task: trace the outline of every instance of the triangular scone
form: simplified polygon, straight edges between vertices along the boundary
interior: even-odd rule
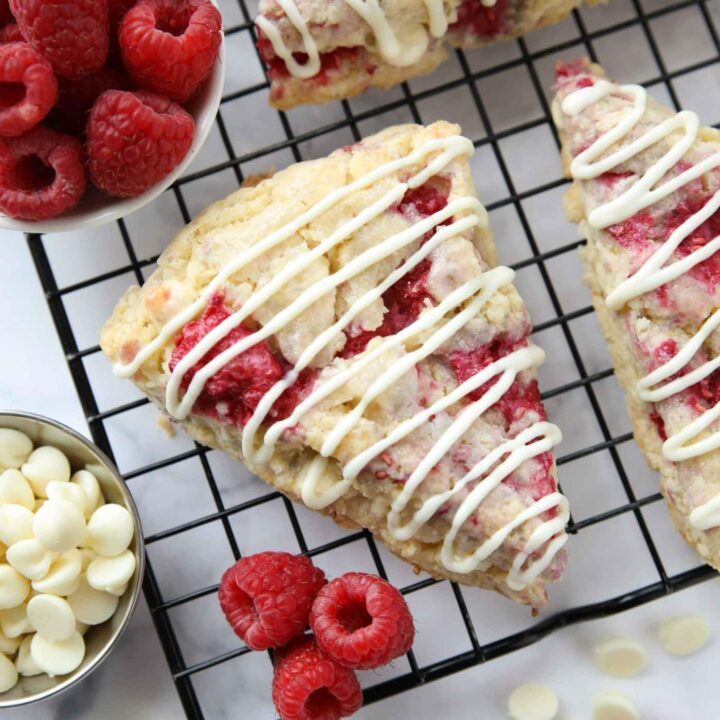
[[[527,340],[531,325],[524,305],[512,284],[513,271],[495,266],[495,252],[484,210],[475,196],[468,161],[474,147],[455,126],[440,122],[427,127],[397,126],[322,159],[294,165],[213,205],[184,230],[160,258],[158,268],[143,287],[128,290],[102,332],[102,346],[120,375],[133,376],[136,385],[201,443],[226,450],[283,493],[329,515],[344,526],[368,528],[395,553],[434,576],[493,589],[537,608],[546,604],[545,579],[556,580],[563,572],[567,502],[557,491],[553,450],[560,432],[546,421],[534,373],[544,354]]]
[[[695,113],[676,113],[658,103],[640,86],[610,84],[601,69],[583,61],[560,67],[553,113],[562,140],[565,169],[576,180],[566,200],[570,217],[579,224],[588,241],[584,254],[587,275],[599,321],[609,343],[616,374],[626,390],[635,436],[650,465],[661,472],[661,487],[676,527],[707,561],[720,569],[720,424],[716,419],[720,414],[720,333],[716,331],[720,316],[720,131],[700,127]]]
[[[372,87],[385,89],[416,76],[432,72],[447,56],[446,45],[468,49],[521,36],[530,31],[562,20],[584,0],[420,0],[340,0],[328,3],[324,0],[261,0],[256,24],[259,51],[268,68],[271,104],[282,110],[305,104],[315,104],[354,96]],[[587,5],[600,0],[585,0]]]

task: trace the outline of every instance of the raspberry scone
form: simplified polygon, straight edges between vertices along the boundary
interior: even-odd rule
[[[616,374],[626,390],[635,436],[649,464],[660,472],[662,490],[677,528],[708,562],[720,569],[720,360],[718,356],[720,309],[720,131],[700,127],[697,115],[687,111],[676,113],[654,101],[639,85],[616,85],[607,81],[602,70],[583,61],[559,68],[554,115],[562,139],[565,167],[575,181],[567,199],[570,217],[579,224],[589,243],[584,252],[588,281],[601,326],[609,343]]]
[[[559,429],[546,421],[534,372],[544,353],[528,341],[531,326],[525,306],[512,285],[513,271],[496,263],[485,210],[476,198],[467,159],[474,147],[455,126],[442,122],[428,126],[396,126],[322,159],[300,163],[242,189],[209,208],[176,238],[143,288],[133,287],[126,293],[103,330],[101,342],[118,375],[129,378],[197,441],[229,452],[288,497],[328,514],[345,527],[366,527],[396,554],[436,577],[491,588],[536,608],[546,604],[545,580],[556,580],[563,572],[567,501],[558,492],[552,448],[560,439]]]
[[[275,108],[288,109],[303,104],[316,104],[353,96],[373,87],[385,89],[418,75],[429,73],[445,59],[447,45],[468,49],[520,36],[534,29],[560,21],[584,0],[336,0],[329,2],[314,0],[260,0],[257,27],[260,53],[267,66],[271,84],[270,101]],[[587,0],[588,5],[599,0]]]

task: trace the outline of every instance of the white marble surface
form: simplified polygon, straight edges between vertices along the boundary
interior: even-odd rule
[[[562,720],[589,720],[592,695],[605,688],[623,691],[637,700],[645,720],[718,720],[720,699],[716,677],[720,654],[720,582],[714,580],[619,616],[571,628],[514,654],[361,710],[358,717],[367,720],[412,717],[418,720],[499,720],[506,717],[505,698],[515,685],[530,680],[551,684],[562,699]],[[6,232],[0,238],[0,407],[24,409],[46,414],[88,432],[24,239]],[[183,715],[146,607],[143,603],[113,657],[85,683],[56,701],[2,714],[10,720],[180,719]],[[553,610],[606,599],[657,581],[658,576],[633,515],[627,514],[583,529],[569,544],[570,560],[566,579],[550,591]],[[270,663],[264,654],[250,654],[194,676],[193,683],[208,720],[271,720]],[[215,522],[151,546],[149,554],[165,599],[215,583],[232,559],[223,528]],[[194,458],[130,481],[147,533],[154,533],[216,510],[199,462]],[[61,287],[127,265],[128,257],[116,225],[98,231],[45,238],[45,246]],[[469,649],[469,641],[448,584],[440,584],[409,596],[418,629],[414,651],[421,666]],[[122,470],[126,472],[193,447],[182,434],[170,441],[156,425],[157,413],[144,407],[109,419],[106,428]],[[564,464],[560,477],[577,521],[628,501],[608,451]],[[224,622],[212,595],[173,611],[172,620],[187,663],[198,663],[239,646]],[[543,116],[525,68],[518,67],[476,82],[495,132]],[[547,127],[539,126],[500,141],[499,147],[518,191],[559,178],[559,160]],[[222,107],[233,150],[240,155],[285,140],[284,128],[261,94],[242,97]],[[650,22],[670,71],[714,55],[715,51],[695,6]],[[298,550],[284,505],[276,500],[230,517],[230,527],[243,553],[269,549]],[[594,48],[609,71],[629,82],[657,77],[658,71],[640,26],[598,37]],[[99,328],[122,291],[134,278],[128,273],[63,299],[80,348],[96,345]],[[158,254],[183,222],[173,195],[167,192],[150,206],[126,220],[136,255],[142,260]],[[593,666],[591,648],[596,639],[623,633],[644,642],[650,654],[650,665],[640,679],[615,681],[602,677]],[[486,644],[535,623],[527,611],[495,595],[467,589],[463,594],[481,643]],[[704,612],[714,629],[711,645],[690,659],[666,657],[655,636],[658,623],[670,614]],[[547,401],[548,413],[566,432],[560,455],[604,440],[582,388]],[[560,188],[526,198],[521,204],[542,252],[577,240],[577,230],[563,218]],[[466,87],[456,87],[416,103],[423,122],[442,118],[462,123],[465,133],[476,140],[486,134]],[[641,511],[669,575],[696,567],[698,560],[672,529],[664,506],[657,502]],[[719,123],[718,64],[675,78],[674,85],[679,101],[711,123]],[[267,494],[267,487],[216,452],[207,455],[225,506]],[[564,313],[588,305],[578,257],[572,252],[546,262]],[[553,327],[536,336],[551,358],[539,372],[545,390],[578,378],[578,370],[559,329]],[[508,264],[528,257],[529,248],[514,207],[508,204],[490,213],[501,261]],[[262,72],[246,32],[228,38],[228,93],[262,81]],[[139,397],[131,385],[114,379],[101,355],[92,355],[84,363],[102,411]],[[585,315],[570,324],[587,373],[605,370],[610,363],[594,317]],[[483,145],[471,161],[480,196],[488,204],[507,197],[508,189],[492,150]],[[191,215],[238,186],[234,172],[227,170],[183,186],[182,193]],[[538,323],[555,316],[552,304],[536,266],[518,271],[517,284]],[[351,569],[374,570],[364,541],[319,556],[316,561],[332,576]],[[621,393],[613,377],[594,385],[612,435],[630,430]],[[657,479],[645,466],[634,443],[617,447],[637,497],[656,493]],[[341,105],[290,111],[286,120],[297,134],[344,119]],[[594,30],[634,17],[633,0],[614,0],[610,5],[581,10],[587,29]],[[297,513],[307,544],[313,547],[338,537],[343,532],[323,518],[299,507]],[[572,19],[526,38],[530,51],[578,39],[578,27]],[[520,57],[517,43],[506,43],[466,56],[473,72]],[[299,144],[303,158],[317,157],[354,139],[346,127]],[[549,88],[556,59],[573,59],[584,50],[577,44],[537,60],[534,67],[544,87]],[[224,161],[228,154],[216,128],[190,171]],[[405,106],[359,122],[362,135],[412,118]],[[292,163],[292,153],[287,148],[242,164],[244,175]],[[459,77],[459,64],[453,59],[431,76],[410,82],[414,92]],[[387,93],[370,92],[349,102],[356,113],[403,97],[395,88]],[[400,585],[414,581],[409,568],[380,549],[390,579]],[[366,687],[409,670],[404,658],[380,673],[361,674]],[[242,22],[235,0],[221,1],[227,24]],[[706,6],[720,28],[720,0],[707,0]],[[639,0],[649,10],[668,4],[669,0]],[[669,99],[661,84],[649,89],[662,100]]]

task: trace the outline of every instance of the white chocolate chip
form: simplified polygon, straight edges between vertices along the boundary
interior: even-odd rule
[[[34,509],[35,499],[33,491],[30,485],[21,472],[15,469],[9,469],[0,474],[0,504],[8,503],[20,505],[31,511]]]
[[[75,631],[69,639],[59,642],[50,641],[38,634],[34,635],[31,644],[31,656],[36,665],[51,677],[72,673],[81,663],[85,654],[85,645],[83,637]]]
[[[61,451],[56,448],[48,446],[43,446],[34,450],[21,468],[22,473],[28,480],[36,496],[43,498],[47,497],[46,490],[47,484],[52,481],[58,481],[65,482],[69,481],[71,472],[69,460]]]
[[[32,677],[40,674],[44,671],[37,666],[31,655],[31,645],[34,634],[24,637],[19,647],[18,654],[16,660],[16,667],[19,674],[24,677]]]
[[[85,573],[90,563],[97,557],[97,553],[92,550],[88,548],[78,548],[81,555],[81,569],[83,573]]]
[[[47,495],[49,500],[59,500],[66,501],[74,505],[86,516],[87,496],[81,487],[74,483],[68,482],[50,481],[46,488]]]
[[[65,599],[54,595],[40,594],[30,599],[27,606],[28,618],[35,631],[46,639],[58,642],[69,639],[75,633],[75,617],[69,602]]]
[[[30,591],[30,585],[27,579],[22,576],[13,568],[7,564],[2,564],[0,567],[0,609],[10,609],[18,606],[25,600]]]
[[[601,671],[605,674],[612,677],[629,677],[639,674],[645,667],[647,663],[647,656],[643,647],[638,643],[632,640],[620,637],[606,639],[597,645],[594,650],[595,658]]]
[[[664,621],[660,627],[660,639],[663,646],[670,655],[683,656],[691,654],[703,647],[708,641],[710,633],[708,622],[701,616],[690,615],[672,617]]]
[[[559,709],[559,701],[555,693],[549,688],[541,684],[529,683],[516,688],[511,694],[508,700],[508,709],[510,716],[513,720],[554,720],[557,716]]]
[[[0,470],[9,469],[19,469],[26,461],[32,452],[33,444],[29,437],[17,430],[6,428],[0,428]]]
[[[114,557],[127,549],[132,539],[134,527],[132,518],[129,512],[121,505],[111,503],[99,507],[93,514],[88,522],[88,546],[97,553],[105,557]]]
[[[32,586],[37,592],[63,596],[64,597],[76,591],[80,582],[82,563],[81,555],[79,550],[73,549],[58,556],[51,566],[47,574],[43,578],[32,582]]]
[[[88,625],[98,625],[112,617],[120,600],[114,595],[95,589],[83,578],[77,591],[68,597],[67,600],[77,620]]]
[[[48,500],[38,511],[35,515],[33,523],[33,530],[36,537],[47,549],[57,552],[65,552],[75,548],[82,543],[85,536],[86,528],[84,516],[78,507],[65,500]]]
[[[19,646],[21,638],[19,637],[10,638],[0,631],[0,652],[8,656],[12,656],[16,653]]]
[[[109,587],[105,589],[106,592],[119,598],[123,596],[127,590],[129,583],[128,582],[117,586]]]
[[[19,541],[31,538],[33,537],[33,513],[24,506],[16,504],[4,504],[0,506],[0,540],[8,547]]]
[[[16,684],[18,680],[18,673],[14,663],[4,654],[0,653],[0,693],[3,693],[13,688]]]
[[[5,636],[11,639],[18,638],[27,633],[32,632],[32,628],[27,617],[27,605],[24,603],[13,608],[4,610],[0,610],[0,628]]]
[[[599,696],[594,700],[593,709],[593,720],[640,720],[640,715],[634,702],[624,695],[620,693],[605,693]]]
[[[92,561],[87,569],[87,581],[93,588],[107,592],[109,588],[116,588],[128,582],[134,573],[136,562],[132,552],[126,550],[114,558],[107,558],[99,556]]]
[[[39,580],[47,574],[51,565],[57,557],[57,553],[48,550],[34,537],[14,544],[7,552],[6,557],[8,563],[18,572],[29,580]]]
[[[87,470],[80,470],[75,473],[70,480],[71,484],[76,485],[82,489],[85,495],[85,517],[89,518],[96,509],[104,503],[104,498],[98,481],[94,474]]]

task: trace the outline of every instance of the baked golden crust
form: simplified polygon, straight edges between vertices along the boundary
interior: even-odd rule
[[[667,501],[673,523],[686,540],[710,564],[720,570],[720,529],[700,530],[689,521],[692,511],[720,493],[720,450],[678,462],[669,461],[663,453],[664,434],[671,435],[681,430],[700,412],[686,391],[656,403],[645,402],[638,396],[638,382],[658,365],[664,342],[682,347],[718,304],[718,288],[698,283],[696,277],[682,276],[655,291],[636,297],[618,311],[609,308],[606,299],[609,293],[640,267],[633,241],[622,239],[633,236],[632,226],[617,226],[614,233],[591,228],[587,220],[588,213],[611,193],[614,177],[604,184],[599,180],[575,181],[565,198],[567,216],[578,225],[588,242],[582,253],[586,272],[585,277],[602,331],[607,341],[616,376],[626,393],[626,400],[635,438],[649,466],[660,473],[660,489]],[[560,80],[560,91],[554,103],[553,109],[561,140],[564,171],[569,176],[573,154],[616,124],[621,116],[629,112],[630,102],[614,94],[606,105],[572,120],[563,115],[560,106],[562,99],[586,82],[606,79],[606,73],[598,66],[581,60],[567,70],[568,78]],[[688,191],[682,188],[668,198],[644,211],[643,221],[661,228],[667,223],[674,227],[677,207],[688,207]],[[623,173],[640,175],[668,149],[675,138],[669,136],[626,164],[614,169],[613,174],[620,178]],[[710,127],[700,130],[696,143],[682,161],[691,164],[720,148],[720,133]],[[649,97],[641,129],[654,125],[675,114]],[[703,193],[711,193],[720,186],[717,174],[709,173],[701,185]],[[703,352],[718,353],[712,339]]]
[[[391,128],[326,158],[294,165],[209,207],[179,234],[158,261],[158,268],[142,288],[129,288],[102,330],[101,346],[113,363],[129,364],[157,335],[162,326],[193,303],[231,257],[256,244],[331,193],[391,161],[404,158],[434,140],[455,137],[459,128],[440,121],[428,127],[410,125]],[[452,408],[436,415],[406,438],[392,445],[382,462],[371,461],[343,496],[321,510],[342,526],[367,528],[396,554],[432,575],[498,591],[521,602],[540,608],[546,603],[545,580],[558,578],[565,564],[561,552],[545,572],[520,591],[509,588],[507,577],[510,566],[541,521],[537,516],[518,526],[486,563],[466,575],[449,572],[440,560],[440,549],[451,521],[444,506],[409,540],[398,541],[388,529],[387,514],[403,483],[461,408]],[[459,385],[448,363],[449,353],[465,353],[499,339],[526,346],[530,325],[525,306],[511,284],[501,286],[466,326],[377,397],[332,454],[331,461],[342,465]],[[254,464],[242,453],[242,427],[215,412],[193,412],[178,422],[197,442],[226,451],[288,497],[301,502],[304,478],[331,431],[349,414],[375,378],[418,345],[412,337],[309,410],[292,429],[282,435],[268,464]],[[332,207],[228,279],[223,289],[223,303],[232,308],[240,307],[254,292],[380,196],[423,167],[405,168]],[[423,499],[449,487],[490,449],[543,417],[533,368],[521,372],[514,388],[524,400],[523,412],[509,420],[493,407],[474,422],[454,455],[442,459],[414,496],[409,508],[414,513]],[[268,349],[293,365],[311,341],[332,324],[363,293],[376,286],[425,241],[421,238],[373,265],[324,296],[269,338]],[[543,495],[556,489],[555,466],[548,452],[543,466],[536,457],[527,461],[489,495],[460,529],[455,547],[469,553]],[[381,240],[415,225],[418,205],[409,210],[394,206],[310,265],[255,312],[252,321],[261,327],[308,289]],[[441,243],[430,254],[424,290],[435,303],[497,263],[490,230],[475,226]],[[177,335],[141,364],[133,379],[136,385],[166,413],[166,390],[170,369],[182,340]],[[475,197],[468,161],[460,155],[426,183],[431,200],[436,200],[437,188],[451,200]],[[349,339],[341,335],[315,358],[311,366],[319,388],[352,361],[342,354]],[[384,295],[363,311],[353,332],[378,333],[390,308]],[[459,210],[452,220],[468,216],[470,210]]]

